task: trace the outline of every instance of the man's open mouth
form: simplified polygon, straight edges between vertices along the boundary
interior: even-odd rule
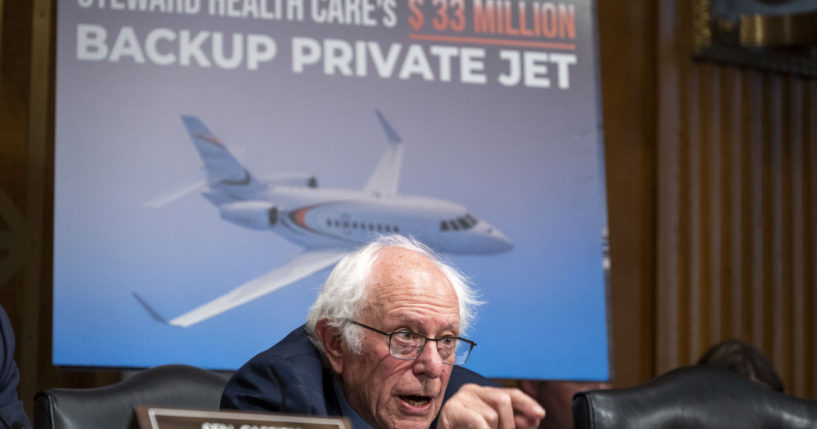
[[[426,396],[402,395],[401,394],[400,399],[404,401],[410,405],[416,407],[422,407],[428,404],[431,400],[431,398]]]

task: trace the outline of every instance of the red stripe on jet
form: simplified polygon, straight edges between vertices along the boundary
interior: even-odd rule
[[[305,218],[308,211],[317,206],[308,206],[295,211],[290,214],[290,219],[298,225],[304,229],[315,232],[312,228],[308,227],[305,222]]]
[[[221,147],[225,147],[223,143],[215,137],[210,135],[198,133],[196,133],[195,136],[200,139]]]

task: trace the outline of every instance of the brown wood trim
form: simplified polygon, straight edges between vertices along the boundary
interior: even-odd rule
[[[44,246],[51,246],[43,241],[43,224],[45,197],[46,177],[51,176],[47,172],[48,146],[49,130],[51,126],[50,113],[51,89],[51,62],[52,0],[34,0],[32,22],[31,66],[29,106],[28,151],[27,156],[25,222],[26,245],[23,284],[25,292],[23,302],[23,315],[24,319],[22,337],[18,340],[21,346],[21,359],[19,363],[21,371],[27,376],[21,379],[20,392],[22,398],[30,398],[25,403],[30,411],[37,386],[40,357],[40,310]]]

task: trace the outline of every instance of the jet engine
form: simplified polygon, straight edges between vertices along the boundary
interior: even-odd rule
[[[271,202],[257,201],[238,201],[220,206],[220,216],[224,219],[247,228],[260,230],[273,228],[278,221],[278,210]]]

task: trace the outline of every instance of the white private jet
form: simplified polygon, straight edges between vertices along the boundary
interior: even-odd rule
[[[321,189],[314,178],[294,175],[279,177],[263,182],[253,177],[233,156],[219,139],[195,116],[182,116],[183,121],[204,163],[206,182],[178,193],[153,199],[148,205],[158,207],[194,190],[201,190],[201,194],[219,209],[221,218],[247,228],[272,231],[305,248],[303,252],[285,264],[232,290],[226,294],[168,321],[159,316],[139,295],[133,294],[156,319],[176,326],[187,327],[231,309],[297,281],[334,264],[353,249],[370,241],[377,235],[395,233],[414,237],[438,251],[456,254],[491,254],[510,250],[513,244],[498,229],[468,213],[464,206],[440,199],[396,194],[403,153],[401,139],[380,112],[375,111],[390,144],[362,190]]]

